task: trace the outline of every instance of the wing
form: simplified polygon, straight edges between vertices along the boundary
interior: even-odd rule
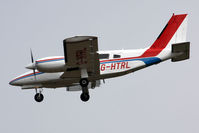
[[[77,37],[68,38],[64,40],[63,39],[65,62],[66,66],[66,70],[62,76],[60,77],[63,78],[89,78],[90,80],[94,80],[100,75],[99,64],[99,57],[97,52],[98,50],[98,46],[97,37],[91,36],[75,36]]]

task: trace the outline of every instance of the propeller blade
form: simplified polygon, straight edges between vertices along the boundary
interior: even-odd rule
[[[36,74],[35,69],[33,69],[34,78],[36,81]]]
[[[32,49],[30,49],[31,55],[31,59],[32,63],[34,63],[33,52],[32,54]]]
[[[31,55],[31,59],[32,63],[36,63],[34,61],[32,50],[33,49],[30,49]],[[36,75],[35,68],[33,68],[34,79],[36,80]]]

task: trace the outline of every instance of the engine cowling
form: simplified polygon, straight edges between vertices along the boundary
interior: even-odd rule
[[[28,65],[26,68],[31,69],[36,69],[41,72],[47,72],[51,73],[56,72],[63,72],[65,69],[65,64],[64,57],[59,56],[55,56],[53,57],[48,57],[40,59],[33,63]]]

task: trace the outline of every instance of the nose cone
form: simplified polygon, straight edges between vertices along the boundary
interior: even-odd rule
[[[9,82],[9,84],[14,86],[18,84],[15,83],[17,82],[13,80]]]
[[[23,85],[23,82],[17,79],[13,80],[8,83],[13,86],[19,86]]]
[[[10,85],[15,86],[20,86],[22,82],[21,82],[19,78],[16,78],[9,82]]]
[[[28,78],[34,75],[33,74],[32,71],[30,71],[25,73],[24,73],[16,77],[16,78],[9,82],[10,85],[17,86],[22,86],[28,83],[32,82],[32,78]]]
[[[35,63],[30,63],[32,64],[29,64],[25,67],[28,69],[35,69],[36,67],[35,68]]]

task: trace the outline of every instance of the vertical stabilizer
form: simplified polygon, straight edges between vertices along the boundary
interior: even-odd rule
[[[156,40],[150,47],[150,48],[145,51],[142,56],[142,57],[157,56],[162,50],[166,48],[170,48],[171,50],[171,45],[175,43],[181,43],[186,41],[186,37],[187,23],[187,14],[174,15],[173,13],[173,15],[168,22]]]

